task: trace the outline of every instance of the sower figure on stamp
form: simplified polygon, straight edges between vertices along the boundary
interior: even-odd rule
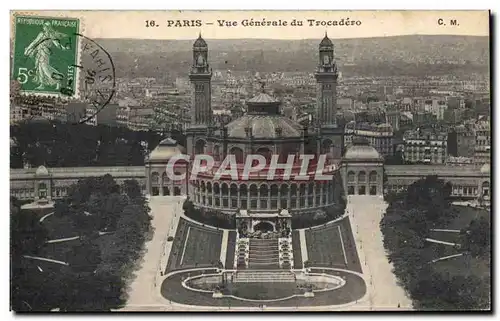
[[[24,54],[35,60],[35,77],[34,82],[40,85],[35,89],[43,89],[47,86],[60,86],[60,81],[63,77],[61,73],[54,68],[50,63],[51,48],[54,47],[58,48],[62,50],[67,50],[69,45],[63,46],[60,41],[60,40],[69,36],[59,31],[54,30],[50,23],[51,22],[45,22],[42,27],[43,29],[33,41],[24,49]]]

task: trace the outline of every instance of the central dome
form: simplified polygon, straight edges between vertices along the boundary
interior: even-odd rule
[[[263,91],[259,94],[246,102],[248,109],[247,114],[226,125],[228,136],[231,138],[247,138],[247,131],[254,138],[260,139],[299,138],[302,136],[302,126],[294,121],[280,114],[280,102]]]
[[[272,139],[281,138],[300,138],[302,134],[302,126],[292,120],[281,115],[259,115],[247,114],[228,124],[227,129],[228,137],[233,138],[247,138],[246,132],[246,128],[251,128],[251,131],[254,138],[260,139],[264,139],[268,138]]]

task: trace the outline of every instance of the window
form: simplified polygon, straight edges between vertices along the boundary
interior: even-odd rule
[[[365,182],[366,180],[366,173],[364,171],[360,171],[358,174],[358,182]]]

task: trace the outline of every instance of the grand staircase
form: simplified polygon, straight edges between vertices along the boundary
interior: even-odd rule
[[[266,239],[250,238],[249,247],[249,254],[248,269],[279,269],[279,252],[278,239]]]

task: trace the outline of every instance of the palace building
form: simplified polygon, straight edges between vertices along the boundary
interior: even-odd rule
[[[336,86],[338,74],[334,56],[333,44],[326,35],[319,45],[319,60],[315,75],[317,83],[317,122],[313,128],[305,128],[298,123],[284,116],[281,111],[281,102],[267,94],[262,84],[262,92],[246,102],[247,110],[246,114],[226,125],[217,128],[212,122],[211,97],[211,82],[212,72],[209,66],[208,47],[205,41],[200,36],[193,45],[193,63],[189,76],[192,86],[191,124],[187,129],[187,155],[194,156],[200,154],[208,154],[214,157],[216,164],[212,170],[198,174],[198,179],[189,185],[189,193],[196,207],[234,213],[239,209],[247,209],[253,211],[278,213],[279,209],[287,209],[291,212],[304,211],[312,211],[332,205],[335,201],[333,198],[335,181],[295,183],[292,178],[300,171],[300,164],[293,165],[291,178],[287,181],[277,174],[273,180],[267,180],[268,166],[244,181],[227,178],[214,179],[214,174],[227,155],[234,155],[238,164],[238,172],[242,171],[247,155],[258,154],[263,155],[269,164],[272,155],[279,155],[278,163],[286,163],[289,155],[311,154],[316,155],[327,154],[327,175],[337,170],[342,154],[342,129],[336,125]],[[316,172],[317,158],[309,166],[308,172]]]
[[[187,143],[185,147],[170,138],[164,139],[146,158],[144,167],[98,167],[56,168],[10,169],[11,195],[23,200],[49,200],[64,197],[71,185],[83,178],[110,174],[120,183],[128,178],[137,180],[146,195],[157,197],[173,195],[188,195],[197,208],[232,213],[247,220],[254,215],[278,218],[314,212],[334,205],[342,195],[340,187],[349,195],[381,195],[386,192],[401,190],[427,175],[435,175],[453,184],[453,197],[470,199],[490,197],[490,167],[476,164],[457,167],[441,164],[384,166],[380,152],[364,140],[354,136],[344,152],[343,128],[337,125],[337,84],[338,74],[332,41],[325,35],[319,46],[319,59],[315,74],[317,89],[316,116],[312,126],[308,128],[284,116],[281,111],[281,103],[266,92],[263,85],[261,93],[246,102],[247,113],[228,124],[220,126],[213,124],[211,102],[211,85],[212,71],[210,67],[208,45],[201,36],[193,44],[192,66],[188,76],[192,87],[191,122],[186,131]],[[327,155],[323,173],[335,177],[328,181],[302,181],[294,180],[300,169],[300,164],[292,165],[292,177],[285,179],[278,174],[269,181],[267,177],[269,166],[253,174],[246,180],[235,180],[225,176],[215,179],[214,174],[227,155],[234,155],[238,165],[238,172],[242,170],[246,157],[251,154],[261,154],[269,162],[271,155],[279,155],[279,163],[285,163],[289,155],[313,154],[317,157],[309,164],[308,173],[317,173],[318,155]],[[171,181],[167,174],[167,165],[172,156],[187,154],[192,159],[195,155],[208,154],[214,157],[215,165],[211,170],[198,173],[197,179],[192,181]],[[190,162],[177,161],[173,170],[177,174],[190,173]]]

